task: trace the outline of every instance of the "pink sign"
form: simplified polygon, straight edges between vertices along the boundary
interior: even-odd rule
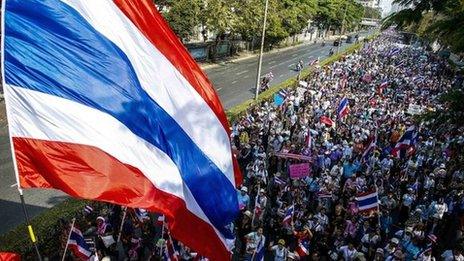
[[[292,179],[301,178],[305,177],[310,175],[310,164],[308,163],[303,163],[299,164],[294,164],[290,165],[289,169],[290,173],[290,176]]]

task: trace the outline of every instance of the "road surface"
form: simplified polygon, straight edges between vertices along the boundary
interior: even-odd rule
[[[239,61],[227,63],[205,70],[218,92],[224,107],[228,109],[254,96],[254,87],[256,80],[257,56]],[[7,130],[4,114],[4,105],[2,101],[0,108],[0,218],[0,234],[3,234],[24,221],[17,190],[15,186],[16,182],[13,172],[13,167]],[[311,59],[327,57],[329,51],[332,46],[331,42],[324,47],[319,44],[305,44],[288,49],[267,54],[263,56],[263,64],[262,75],[272,71],[274,75],[274,80],[270,83],[273,85],[278,84],[293,76],[298,75],[294,69],[299,60],[303,60],[306,66]],[[60,191],[54,190],[46,190],[30,189],[24,191],[25,199],[30,216],[32,217],[66,199],[66,195]],[[343,48],[347,48],[348,44],[343,44]]]

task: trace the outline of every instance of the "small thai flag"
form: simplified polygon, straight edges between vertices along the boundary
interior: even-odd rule
[[[377,130],[375,130],[375,133],[373,137],[371,137],[371,140],[368,147],[367,147],[363,153],[362,158],[362,159],[364,162],[367,161],[369,155],[373,152],[377,145]]]
[[[332,198],[333,194],[332,196],[332,193],[327,192],[323,191],[319,192],[317,194],[318,199],[319,198]]]
[[[299,243],[295,250],[300,258],[303,257],[308,256],[309,254],[309,252],[307,248],[301,243]]]
[[[337,110],[337,114],[338,118],[342,119],[343,118],[347,115],[348,115],[349,111],[349,101],[345,96],[340,102],[338,107]]]
[[[174,243],[170,235],[167,241],[166,240],[166,244],[165,248],[163,252],[163,260],[166,261],[175,261],[179,260],[179,254],[177,250],[175,248]]]
[[[310,129],[308,128],[307,136],[306,136],[305,140],[306,146],[307,148],[311,148],[312,144],[312,138]]]
[[[334,121],[328,117],[327,116],[323,116],[320,118],[320,122],[325,124],[326,125],[330,127],[334,126]]]
[[[148,220],[151,218],[148,216],[148,212],[144,209],[140,208],[135,208],[134,211],[136,216],[140,223],[141,222],[145,222],[143,221]]]
[[[91,258],[92,254],[90,248],[85,241],[85,240],[80,230],[75,227],[73,227],[71,233],[69,237],[68,245],[69,249],[73,252],[74,255],[82,260],[88,260]]]
[[[293,205],[289,207],[286,211],[284,218],[282,222],[284,224],[288,224],[291,220],[293,216],[294,212],[294,205]]]
[[[415,126],[410,126],[402,136],[393,149],[392,148],[391,154],[395,157],[399,158],[403,158],[404,157],[406,153],[404,153],[414,147],[417,141],[417,137],[418,135]]]
[[[279,185],[282,185],[286,183],[285,181],[277,177],[274,177],[274,182]]]
[[[379,205],[378,200],[378,195],[377,191],[373,191],[375,192],[368,192],[359,194],[356,198],[357,203],[359,211],[361,212],[365,212],[375,210],[377,210]]]
[[[286,99],[288,95],[288,91],[285,89],[283,89],[279,91],[278,94],[279,95],[285,100]]]

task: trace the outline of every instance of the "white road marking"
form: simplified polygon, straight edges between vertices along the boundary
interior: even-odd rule
[[[277,62],[278,61],[273,60],[275,61],[271,61],[267,64],[273,64]]]
[[[278,76],[280,77],[278,78],[281,78],[285,75],[282,74]]]
[[[293,54],[292,57],[294,57],[298,56],[298,54]]]
[[[247,70],[240,72],[236,73],[236,75],[239,75],[249,72],[249,70]]]
[[[274,65],[269,67],[271,68],[269,69],[272,69],[276,67],[278,65]]]
[[[17,185],[17,183],[13,183],[15,184],[10,185],[10,187],[16,187]]]
[[[232,81],[232,85],[233,84],[237,83],[237,80],[233,80],[235,81]]]
[[[218,87],[217,91],[220,91],[222,88],[223,87],[219,88]]]

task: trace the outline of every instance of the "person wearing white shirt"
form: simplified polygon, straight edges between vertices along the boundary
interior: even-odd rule
[[[461,249],[457,248],[456,248],[452,250],[448,250],[444,251],[441,257],[443,261],[464,261],[464,257],[462,254],[462,253]]]
[[[355,259],[357,252],[357,251],[354,247],[352,243],[348,243],[348,245],[343,246],[339,248],[339,251],[340,253],[343,257],[344,261],[351,261]]]

